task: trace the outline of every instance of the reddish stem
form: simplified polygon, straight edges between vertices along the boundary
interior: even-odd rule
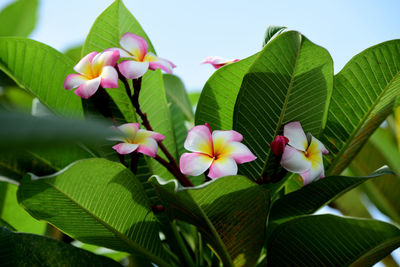
[[[136,112],[140,117],[142,121],[142,125],[149,131],[153,131],[153,128],[151,126],[146,114],[141,109],[139,102],[139,95],[141,87],[141,81],[142,81],[141,77],[137,79],[132,80],[133,88],[133,95],[131,95],[131,90],[128,82],[124,76],[118,75],[124,84],[128,95],[130,98],[132,104],[136,110]],[[192,182],[188,179],[186,175],[182,174],[178,165],[176,161],[162,142],[161,141],[157,143],[163,152],[169,161],[169,162],[160,157],[161,156],[156,155],[155,159],[170,171],[178,180],[183,186],[189,187],[193,186]]]

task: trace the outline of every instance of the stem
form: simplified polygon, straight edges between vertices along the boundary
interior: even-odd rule
[[[184,259],[183,259],[186,263],[187,265],[184,266],[194,267],[195,265],[191,256],[190,255],[188,250],[187,249],[186,245],[185,245],[181,236],[177,229],[176,229],[177,227],[175,222],[171,222],[170,225],[172,232],[178,245],[180,249],[180,251]]]
[[[137,167],[139,155],[138,153],[132,153],[131,156],[131,162],[130,167],[131,171],[135,174],[137,173]]]
[[[135,109],[137,114],[139,115],[142,121],[142,125],[149,131],[153,131],[153,128],[151,126],[146,114],[141,109],[139,102],[139,95],[141,87],[142,78],[134,79],[132,80],[133,88],[133,95],[131,95],[131,90],[128,82],[126,78],[119,74],[119,77],[125,85],[126,91],[130,98],[131,102]],[[159,162],[171,172],[178,180],[183,186],[192,187],[193,185],[191,181],[185,175],[181,173],[178,165],[176,161],[162,142],[161,141],[157,143],[163,152],[169,161],[169,163],[157,155],[155,159]]]

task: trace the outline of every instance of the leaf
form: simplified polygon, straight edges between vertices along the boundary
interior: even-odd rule
[[[17,199],[17,193],[18,187],[12,184],[0,182],[0,218],[13,226],[15,231],[19,231],[24,232],[38,234],[45,234],[46,225],[44,222],[40,222],[30,216],[23,208],[19,206]]]
[[[5,266],[108,266],[122,266],[114,261],[105,257],[97,255],[47,237],[30,234],[20,233],[15,233],[10,231],[4,227],[0,227],[0,262]]]
[[[231,130],[233,126],[233,114],[235,102],[244,76],[249,67],[257,56],[256,54],[234,63],[229,64],[215,71],[213,75],[209,78],[204,87],[197,105],[195,116],[195,125],[199,125],[208,122],[213,129],[218,130]]]
[[[132,32],[145,38],[149,45],[149,51],[154,52],[154,49],[149,39],[138,22],[125,6],[122,1],[116,0],[104,11],[100,15],[93,24],[82,48],[82,56],[94,51],[101,52],[107,48],[120,47],[119,41],[124,33],[128,32]],[[122,83],[119,81],[119,88],[108,89],[107,92],[121,111],[125,118],[126,122],[136,122],[136,117],[135,112],[130,100]]]
[[[397,223],[400,223],[400,204],[398,200],[400,195],[397,189],[400,187],[400,175],[399,177],[400,165],[399,159],[400,157],[400,153],[397,149],[396,144],[394,141],[394,136],[385,129],[380,128],[373,134],[368,142],[364,146],[358,155],[355,157],[350,166],[351,171],[358,175],[362,175],[379,164],[388,164],[398,175],[387,175],[379,179],[373,180],[363,185],[362,189],[366,193],[373,204],[384,214]]]
[[[268,251],[267,260],[269,266],[370,266],[382,259],[393,250],[400,246],[400,230],[393,225],[387,223],[374,220],[364,219],[346,218],[330,215],[319,215],[317,216],[307,216],[294,219],[280,225],[275,230],[268,241],[267,249]]]
[[[0,21],[2,22],[2,26],[0,29],[0,36],[18,36],[25,37],[29,36],[35,27],[36,26],[39,0],[17,0],[5,7],[0,13]]]
[[[284,30],[288,28],[284,26],[276,26],[270,25],[272,26],[268,26],[264,36],[263,47],[276,35],[278,35],[284,31]]]
[[[32,216],[38,219],[47,221],[72,237],[82,242],[93,244],[131,253],[137,253],[151,260],[159,266],[169,266],[165,260],[165,253],[158,236],[159,231],[155,217],[151,210],[149,202],[140,183],[134,175],[122,165],[102,159],[89,159],[80,161],[67,167],[62,171],[51,176],[43,177],[27,176],[22,182],[18,192],[18,201]]]
[[[199,101],[199,100],[201,93],[202,92],[196,91],[192,92],[189,92],[188,95],[190,102],[192,106],[192,107],[196,107]]]
[[[28,115],[4,111],[0,111],[0,125],[2,125],[2,129],[0,132],[0,146],[3,151],[8,150],[15,151],[18,149],[24,149],[32,147],[55,145],[75,144],[79,142],[86,143],[96,143],[110,137],[115,136],[116,132],[111,129],[105,122],[85,120],[85,121],[53,117],[35,117]]]
[[[119,43],[121,36],[127,32],[131,32],[141,36],[146,39],[149,45],[149,51],[154,52],[154,49],[149,39],[140,25],[134,17],[120,0],[116,0],[98,17],[93,25],[82,49],[82,56],[94,51],[101,51],[108,48],[121,46]],[[142,85],[139,101],[143,111],[147,114],[149,120],[154,130],[166,136],[164,143],[173,156],[176,157],[176,148],[172,126],[172,122],[165,93],[161,71],[149,71],[143,76]],[[121,83],[118,89],[108,89],[107,91],[124,116],[127,122],[136,121],[136,115],[125,89]],[[172,177],[166,169],[154,161],[153,166],[156,173],[165,177]]]
[[[242,165],[240,172],[251,178],[256,179],[264,172],[268,178],[272,169],[266,166],[273,162],[273,155],[268,144],[273,141],[276,135],[280,134],[285,124],[294,121],[300,121],[305,132],[318,137],[321,133],[327,113],[328,101],[332,91],[333,63],[329,54],[325,49],[314,44],[297,32],[290,31],[281,34],[265,46],[247,72],[242,83],[235,107],[233,128],[244,136],[244,142],[257,157],[255,161]]]
[[[70,58],[75,62],[78,63],[80,61],[81,57],[82,49],[82,45],[78,45],[73,47],[72,47],[65,51],[64,54]]]
[[[256,262],[260,254],[265,238],[265,226],[267,213],[269,202],[268,193],[259,186],[243,176],[233,176],[223,177],[197,187],[191,188],[178,188],[176,180],[167,182],[159,177],[153,176],[149,180],[164,203],[167,212],[171,219],[177,219],[185,221],[197,226],[219,256],[225,266],[253,266]]]
[[[149,71],[143,76],[141,92],[140,91],[139,100],[142,111],[147,114],[148,119],[154,131],[161,133],[166,137],[163,143],[170,153],[176,160],[177,156],[177,150],[171,115],[169,109],[166,96],[162,74],[160,70]],[[153,173],[161,176],[167,179],[171,179],[174,177],[163,166],[154,160],[152,159]],[[163,156],[163,152],[159,150],[160,155]]]
[[[194,116],[191,104],[190,103],[183,82],[176,76],[168,74],[164,74],[163,77],[164,79],[165,89],[169,106],[172,122],[174,129],[175,136],[178,155],[180,155],[186,151],[184,148],[184,142],[186,138],[188,129],[186,127],[186,122],[194,122]]]
[[[288,194],[279,199],[273,205],[270,214],[270,220],[286,220],[291,217],[300,216],[306,214],[312,214],[320,208],[329,203],[344,193],[356,187],[369,179],[387,174],[391,174],[390,168],[384,167],[369,175],[370,176],[360,177],[332,176],[321,179],[306,186],[301,189]]]
[[[0,69],[8,75],[22,88],[30,92],[36,97],[45,105],[57,113],[64,115],[75,117],[82,117],[83,113],[81,99],[71,92],[64,89],[63,85],[65,78],[68,74],[73,72],[72,68],[73,62],[66,56],[54,49],[42,43],[28,39],[13,37],[0,37]]]
[[[400,95],[400,40],[392,40],[369,48],[352,58],[340,72],[335,76],[334,81],[335,87],[333,93],[329,110],[328,119],[324,132],[322,141],[330,152],[326,158],[328,162],[327,167],[327,175],[336,175],[341,173],[359,151],[371,135],[392,111],[395,98]]]

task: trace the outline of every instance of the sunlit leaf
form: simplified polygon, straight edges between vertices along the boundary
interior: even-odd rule
[[[0,20],[2,24],[0,28],[0,36],[14,36],[27,37],[32,32],[36,25],[39,1],[37,0],[17,0],[5,7],[0,13]]]
[[[253,62],[257,56],[257,54],[231,64],[229,64],[219,69],[209,78],[204,87],[197,105],[195,117],[195,124],[198,125],[208,122],[213,130],[231,130],[233,126],[233,113],[236,100],[243,78],[249,67]]]
[[[63,85],[65,78],[69,73],[73,73],[73,61],[63,54],[48,46],[39,42],[24,38],[10,37],[0,37],[0,69],[8,75],[22,88],[28,91],[53,111],[59,114],[77,117],[82,117],[83,113],[81,99],[71,92],[64,89]]]
[[[30,174],[23,180],[18,191],[18,199],[21,205],[35,218],[47,221],[72,237],[80,241],[122,251],[139,254],[151,260],[159,266],[167,266],[165,253],[158,236],[159,230],[156,220],[142,186],[135,176],[122,165],[102,159],[91,159],[80,161],[51,176],[43,177],[36,177]]]
[[[235,106],[233,128],[244,136],[244,142],[257,157],[257,160],[241,165],[240,172],[251,178],[256,179],[264,172],[267,178],[274,168],[268,166],[274,159],[268,144],[274,140],[276,135],[281,133],[285,124],[294,121],[300,121],[305,132],[309,132],[318,138],[325,121],[333,83],[333,62],[328,52],[323,48],[314,44],[297,32],[291,31],[281,34],[268,43],[257,57],[244,77]]]
[[[353,57],[339,73],[334,77],[334,89],[329,110],[328,119],[322,141],[331,153],[326,157],[328,161],[327,169],[327,175],[337,175],[341,173],[359,151],[371,135],[392,111],[396,97],[400,95],[400,40],[393,40],[379,44],[368,49]]]

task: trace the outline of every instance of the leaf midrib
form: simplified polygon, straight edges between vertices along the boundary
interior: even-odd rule
[[[169,265],[162,259],[150,253],[145,249],[138,245],[132,240],[128,238],[112,226],[107,223],[97,216],[84,207],[79,203],[71,197],[64,192],[59,188],[53,184],[46,181],[42,181],[52,187],[67,198],[68,199],[97,221],[116,236],[118,237],[131,248],[134,252],[138,252],[142,253],[159,265],[162,266],[168,267]]]
[[[352,142],[354,138],[357,134],[360,129],[364,124],[369,116],[375,108],[380,101],[380,100],[385,94],[389,89],[396,79],[397,80],[400,76],[400,72],[397,72],[389,83],[384,89],[378,97],[374,103],[368,111],[362,118],[361,123],[358,123],[358,126],[354,129],[352,133],[349,137],[347,142],[345,142],[344,146],[342,146],[341,150],[336,154],[335,159],[327,171],[327,174],[331,176],[335,174],[330,172],[334,169],[338,162],[340,162],[342,156],[347,150],[347,149]]]
[[[291,95],[290,96],[291,91],[293,88],[293,82],[295,78],[295,74],[297,70],[298,62],[300,54],[302,43],[303,45],[303,39],[301,34],[297,33],[298,37],[300,38],[299,45],[297,50],[295,63],[294,66],[292,73],[291,79],[289,83],[283,106],[281,112],[279,120],[274,133],[274,137],[277,135],[281,127],[284,117],[289,99]],[[262,175],[267,171],[267,167],[271,153],[271,152],[270,148],[267,153],[266,161],[264,162],[264,166],[261,175]]]

